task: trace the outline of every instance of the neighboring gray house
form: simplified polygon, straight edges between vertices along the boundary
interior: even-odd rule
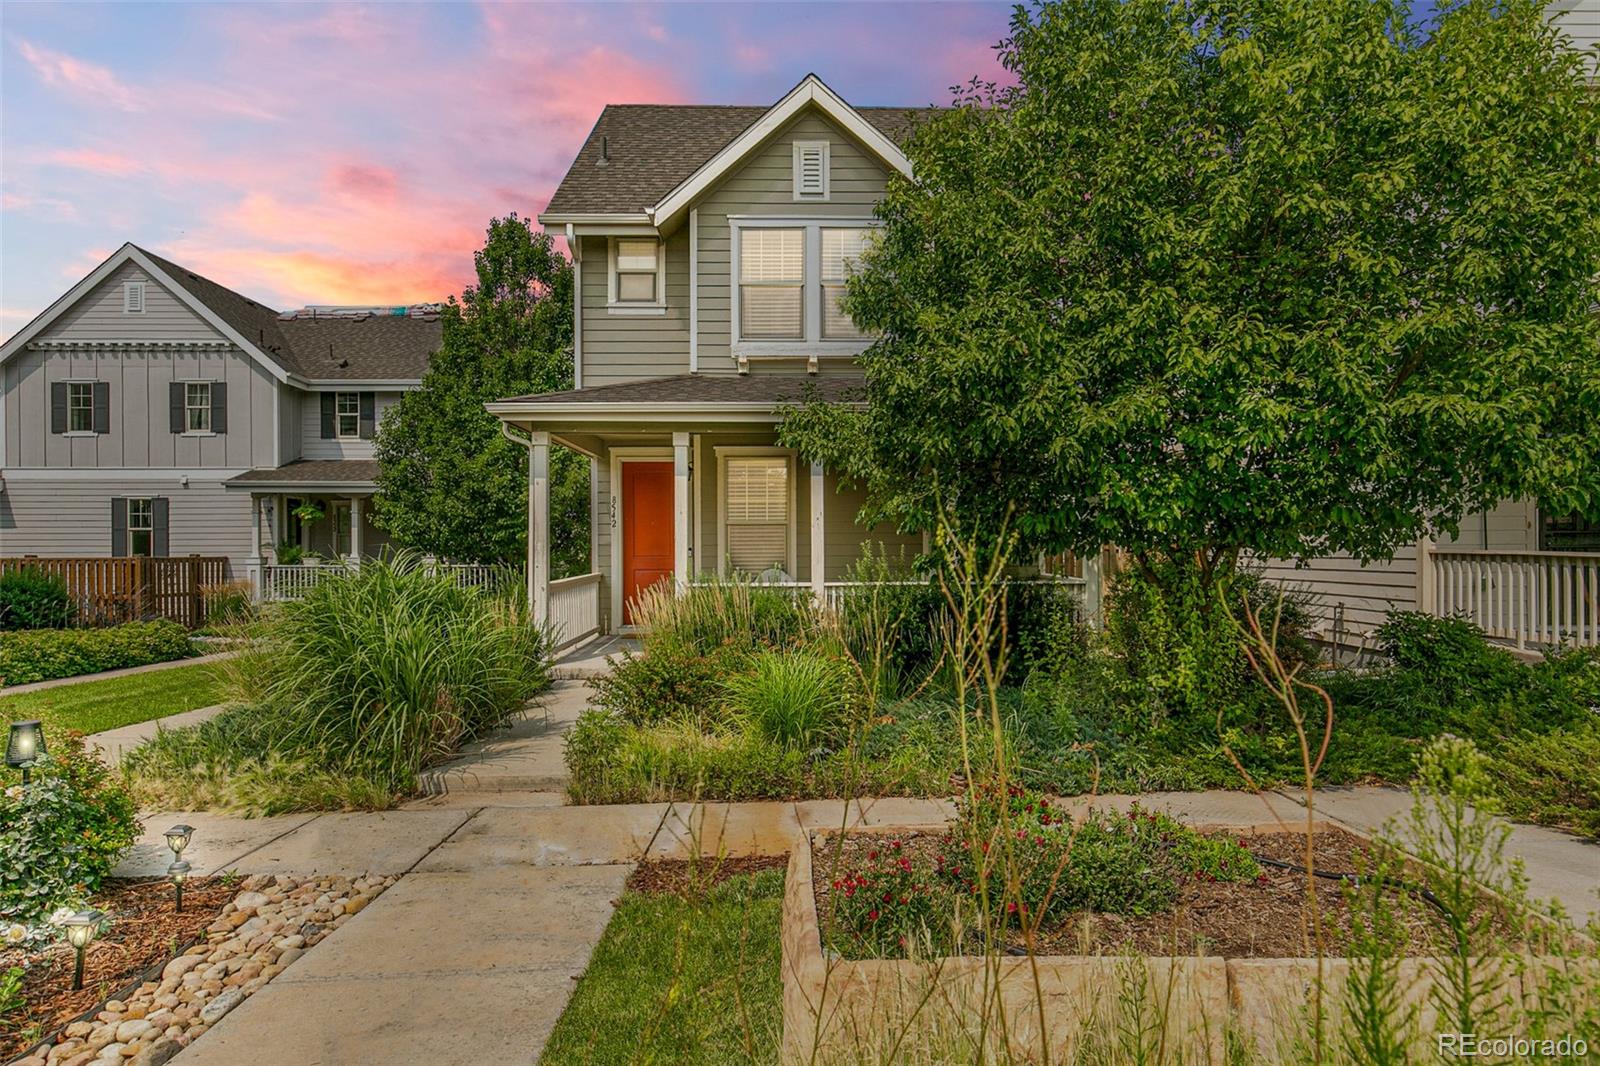
[[[370,557],[385,543],[384,535],[372,526],[366,502],[375,489],[374,430],[385,408],[418,384],[442,335],[436,307],[316,308],[280,313],[132,244],[126,244],[0,348],[0,556],[220,555],[229,558],[229,577],[270,581],[278,545],[289,544],[329,559]],[[303,522],[290,512],[311,500],[325,512],[321,521]]]

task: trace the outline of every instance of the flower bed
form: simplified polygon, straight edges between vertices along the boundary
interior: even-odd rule
[[[171,887],[163,882],[114,882],[92,902],[112,917],[107,935],[91,944],[85,958],[85,988],[77,993],[68,992],[73,961],[70,949],[58,944],[30,956],[18,951],[0,953],[0,971],[26,964],[20,1025],[0,1034],[0,1056],[24,1050],[28,1033],[43,1037],[15,1066],[69,1066],[121,1058],[137,1064],[166,1061],[369,903],[395,881],[396,877],[298,877],[257,875],[232,884],[216,877],[187,887],[184,914],[173,913]]]

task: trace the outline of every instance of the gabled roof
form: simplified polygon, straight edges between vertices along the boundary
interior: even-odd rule
[[[851,107],[814,75],[809,75],[774,105],[756,106],[622,104],[606,106],[539,220],[548,224],[589,216],[634,215],[661,223],[672,213],[668,200],[676,192],[716,180],[788,120],[807,107],[815,106],[852,134],[888,166],[909,173],[910,165],[902,149],[918,117],[934,110],[903,107]]]
[[[411,382],[420,380],[443,337],[438,315],[383,315],[316,317],[286,315],[129,242],[0,347],[0,362],[22,349],[60,315],[126,263],[133,262],[279,380],[306,383],[325,381]]]

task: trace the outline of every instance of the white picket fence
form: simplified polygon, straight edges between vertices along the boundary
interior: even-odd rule
[[[297,599],[321,582],[346,576],[353,572],[352,567],[340,562],[325,562],[315,566],[293,565],[265,565],[261,567],[257,588],[257,598],[268,603]],[[478,564],[428,563],[437,572],[452,574],[461,586],[492,590],[507,581],[521,582],[521,572],[510,568]]]
[[[548,588],[548,618],[555,649],[562,649],[601,630],[601,575],[597,572],[551,581]]]
[[[1481,627],[1490,637],[1514,642],[1517,646],[1569,644],[1600,647],[1600,554],[1561,552],[1507,552],[1438,548],[1431,551],[1431,611],[1442,617],[1464,617]]]

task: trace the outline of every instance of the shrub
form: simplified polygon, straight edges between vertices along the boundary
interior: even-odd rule
[[[0,678],[9,686],[185,658],[196,653],[185,627],[167,620],[131,623],[99,629],[41,630],[0,634]]]
[[[965,898],[954,890],[952,878],[942,864],[908,851],[900,839],[888,839],[866,852],[864,860],[831,881],[827,915],[829,940],[839,935],[848,941],[852,955],[879,956],[924,951],[931,956],[949,951],[960,938]]]
[[[135,841],[139,830],[135,805],[127,792],[111,778],[105,764],[85,749],[81,736],[69,733],[36,765],[30,785],[8,788],[0,796],[0,924],[18,923],[36,927],[56,908],[77,903],[98,889],[122,853]]]
[[[594,705],[617,714],[621,719],[636,725],[648,725],[669,719],[688,718],[707,724],[718,721],[727,678],[748,668],[749,652],[732,645],[722,645],[703,652],[687,649],[677,644],[666,644],[641,655],[626,653],[614,664],[610,674],[591,680]]]
[[[1592,722],[1546,733],[1525,732],[1507,740],[1493,761],[1494,790],[1507,814],[1574,830],[1600,839],[1600,722]]]
[[[200,586],[205,606],[205,624],[210,627],[239,625],[251,621],[255,614],[255,606],[252,583],[244,580]]]
[[[847,733],[847,716],[851,703],[851,675],[841,663],[810,652],[768,652],[758,653],[752,661],[753,671],[733,676],[725,681],[729,710],[751,723],[765,738],[788,747],[809,750],[818,746],[835,747]]]
[[[20,630],[64,627],[72,622],[76,607],[63,578],[34,568],[25,568],[0,574],[0,630]]]
[[[725,646],[754,650],[767,647],[782,648],[796,647],[816,631],[809,598],[803,590],[766,587],[743,579],[707,578],[679,591],[668,582],[651,587],[639,595],[634,614],[643,634],[641,640],[646,655],[671,647],[682,652],[705,654]]]
[[[1448,703],[1471,697],[1492,696],[1515,688],[1529,671],[1508,651],[1490,645],[1480,627],[1462,618],[1441,618],[1419,612],[1391,611],[1375,633],[1380,648],[1396,667],[1411,673],[1425,686],[1433,689],[1439,701]]]
[[[564,755],[570,774],[569,792],[576,803],[648,802],[709,796],[732,801],[797,798],[818,791],[808,786],[808,760],[803,752],[772,742],[754,731],[722,728],[702,729],[698,724],[679,720],[648,726],[633,726],[608,711],[585,710],[568,736]]]
[[[214,788],[231,778],[242,807],[259,810],[270,799],[275,767],[288,791],[311,797],[330,796],[347,806],[347,796],[388,798],[413,789],[420,769],[454,751],[457,745],[502,724],[548,681],[544,639],[514,595],[503,599],[459,586],[451,575],[429,573],[413,555],[368,563],[353,574],[321,583],[260,623],[252,648],[233,662],[230,672],[242,688],[234,695],[258,709],[169,735],[124,761],[133,774],[154,778],[140,788],[161,789],[161,779],[210,779]],[[328,789],[329,776],[361,779],[361,786],[348,790]]]

